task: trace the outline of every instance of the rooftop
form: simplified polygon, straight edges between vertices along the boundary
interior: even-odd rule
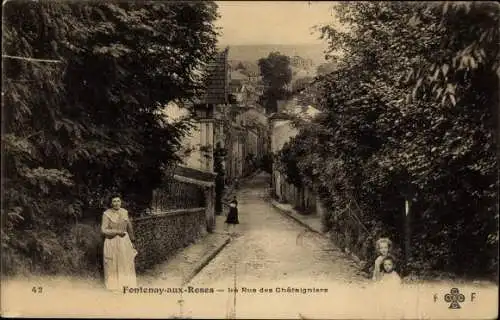
[[[311,105],[302,105],[298,102],[296,98],[292,98],[294,99],[284,101],[280,101],[281,106],[279,107],[279,111],[270,115],[269,118],[271,120],[287,120],[299,118],[303,120],[310,120],[322,112]]]
[[[231,79],[240,80],[247,80],[248,78],[248,76],[244,74],[239,70],[234,70],[236,71],[231,71]]]
[[[237,93],[242,91],[244,87],[243,83],[241,80],[237,79],[231,79],[230,84],[232,94],[233,93]]]
[[[222,51],[217,53],[213,60],[208,66],[206,71],[208,74],[206,91],[204,97],[201,102],[207,104],[226,104],[229,98],[228,95],[230,94],[229,81],[228,54],[229,49],[228,47]]]

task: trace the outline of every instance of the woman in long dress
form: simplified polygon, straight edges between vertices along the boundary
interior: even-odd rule
[[[104,260],[104,278],[106,288],[113,291],[118,291],[123,290],[123,286],[136,287],[135,257],[137,253],[132,242],[134,239],[132,224],[128,216],[128,211],[121,207],[121,199],[118,195],[111,199],[112,207],[103,213],[102,220],[101,231],[105,237],[103,252]]]

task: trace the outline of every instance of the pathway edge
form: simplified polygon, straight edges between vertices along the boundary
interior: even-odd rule
[[[189,283],[196,275],[202,271],[202,269],[210,263],[224,248],[231,240],[232,239],[228,236],[224,241],[222,244],[217,247],[209,254],[202,260],[198,263],[198,264],[186,279],[187,280],[183,281],[183,286]]]
[[[277,205],[279,203],[275,200],[270,198],[270,202],[274,208],[288,217],[292,218],[292,219],[308,229],[313,232],[331,241],[327,234],[316,229],[311,226],[304,221],[297,217],[289,210],[283,208]],[[362,266],[360,264],[361,259],[351,252],[352,253],[346,254],[341,248],[340,250],[357,265],[358,269],[361,269]]]
[[[272,199],[270,201],[274,208],[278,209],[278,210],[294,220],[311,231],[320,235],[326,238],[328,238],[326,234],[314,228],[299,218],[293,215],[293,213],[289,210],[282,208],[277,205],[278,203],[276,200]]]

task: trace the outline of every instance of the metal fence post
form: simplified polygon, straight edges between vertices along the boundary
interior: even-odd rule
[[[406,199],[405,200],[405,217],[404,221],[405,231],[405,239],[404,243],[405,253],[405,263],[406,269],[408,269],[411,258],[411,210],[412,200],[408,198]]]

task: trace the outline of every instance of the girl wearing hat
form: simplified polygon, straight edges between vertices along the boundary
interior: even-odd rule
[[[238,203],[235,196],[233,198],[229,203],[229,210],[226,219],[225,224],[226,222],[226,231],[231,225],[234,230],[235,225],[239,224],[238,211]]]

